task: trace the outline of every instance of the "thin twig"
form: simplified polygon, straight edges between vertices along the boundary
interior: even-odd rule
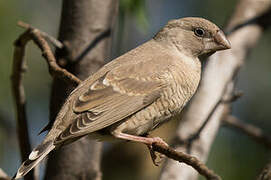
[[[190,137],[186,139],[181,142],[182,143],[187,145],[187,153],[190,153],[191,148],[193,141],[194,141],[201,137],[200,136],[201,132],[203,131],[205,127],[208,123],[213,114],[217,108],[221,103],[231,103],[237,100],[241,97],[243,96],[243,92],[239,91],[233,91],[229,97],[226,97],[222,96],[218,101],[212,109],[211,111],[206,118],[206,120],[204,122],[197,131],[193,134],[189,136]],[[223,93],[223,94],[223,96],[226,92],[226,87]]]
[[[50,42],[56,47],[60,49],[64,48],[64,45],[58,40],[52,36],[47,33],[40,30],[39,31],[39,32],[46,40]],[[25,29],[37,29],[32,26],[22,21],[18,21],[17,25]]]
[[[153,145],[153,150],[155,151],[163,154],[170,158],[180,162],[182,162],[193,167],[196,170],[203,176],[207,179],[210,180],[221,180],[221,177],[216,174],[211,170],[202,162],[195,157],[188,154],[182,153],[184,152],[179,152],[175,150],[172,148],[165,146],[166,145],[156,143],[156,144]]]
[[[25,94],[22,82],[23,76],[24,71],[25,72],[26,68],[24,60],[25,44],[31,39],[26,35],[30,32],[28,31],[24,33],[16,40],[13,61],[13,66],[11,78],[12,82],[12,91],[15,103],[16,108],[17,129],[17,133],[20,149],[21,156],[21,160],[24,160],[28,158],[28,155],[31,151],[30,139],[29,138],[27,121],[26,112],[26,103]],[[27,180],[34,180],[36,179],[32,170],[30,173],[24,178]]]
[[[220,102],[225,104],[226,103],[232,103],[236,101],[243,96],[244,93],[241,91],[233,91],[230,96],[230,97],[225,98],[221,98]]]
[[[59,78],[63,80],[76,86],[82,81],[65,69],[62,68],[57,64],[56,59],[50,47],[44,37],[45,33],[35,28],[34,28],[28,24],[27,24],[20,21],[17,23],[22,27],[27,28],[27,29],[15,42],[15,46],[25,46],[26,44],[29,40],[33,40],[37,46],[41,49],[43,57],[46,59],[48,66],[50,74],[54,77]],[[51,40],[54,39],[53,41],[58,41],[52,37],[50,37]],[[25,41],[23,45],[21,41]]]
[[[24,24],[27,29],[24,33],[20,35],[14,44],[15,47],[13,59],[13,66],[11,78],[12,82],[12,89],[14,100],[16,106],[17,124],[17,132],[20,147],[21,155],[21,159],[24,160],[28,158],[28,155],[31,151],[31,145],[29,137],[28,130],[26,111],[26,102],[25,93],[23,85],[23,74],[26,69],[26,63],[24,58],[25,54],[25,47],[27,43],[32,39],[40,49],[48,64],[50,74],[55,77],[60,78],[73,85],[76,86],[82,81],[78,78],[64,69],[60,68],[57,64],[54,56],[50,47],[38,29],[33,28],[30,26],[26,27],[28,24]],[[34,172],[30,172],[30,175],[26,175],[26,179],[33,180],[38,178],[32,173]]]
[[[58,78],[74,85],[75,86],[77,86],[81,81],[81,80],[69,72],[67,70],[60,67],[59,66],[56,61],[55,57],[50,47],[46,41],[42,36],[39,31],[40,30],[34,29],[32,29],[30,34],[31,36],[31,38],[41,50],[42,51],[42,55],[46,60],[48,64],[49,71],[52,76]]]
[[[224,124],[228,126],[236,129],[240,131],[254,139],[255,141],[264,145],[268,148],[271,149],[271,137],[264,133],[262,129],[253,125],[240,121],[239,119],[231,115],[229,115],[224,118],[223,120]]]
[[[212,109],[211,111],[206,118],[206,119],[200,127],[194,134],[190,135],[188,139],[183,140],[182,143],[186,144],[187,146],[187,153],[190,153],[191,151],[191,147],[193,142],[201,137],[200,136],[200,135],[208,123],[213,114],[219,105],[220,105],[221,101],[222,100],[219,100]]]

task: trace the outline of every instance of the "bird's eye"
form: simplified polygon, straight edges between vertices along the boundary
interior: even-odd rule
[[[195,28],[194,31],[195,35],[199,37],[203,37],[205,33],[204,29],[200,28]]]

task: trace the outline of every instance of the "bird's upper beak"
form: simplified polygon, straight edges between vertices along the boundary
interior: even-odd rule
[[[224,31],[219,30],[214,37],[215,42],[219,45],[219,50],[229,49],[231,48],[231,44],[230,43],[223,32]]]

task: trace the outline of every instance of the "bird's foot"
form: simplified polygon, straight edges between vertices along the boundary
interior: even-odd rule
[[[158,137],[148,137],[149,141],[150,142],[144,144],[148,145],[159,144],[161,144],[167,147],[168,147],[168,145],[162,138]]]
[[[146,146],[148,147],[151,157],[152,161],[155,166],[160,166],[165,158],[165,155],[160,153],[153,150],[152,146],[148,145]]]
[[[163,162],[165,158],[165,155],[160,153],[153,150],[153,144],[161,144],[167,147],[168,147],[168,145],[164,140],[159,137],[150,137],[148,138],[152,139],[150,143],[151,144],[146,144],[149,150],[152,160],[153,164],[156,166],[160,166]]]
[[[168,147],[168,144],[163,140],[159,137],[144,137],[132,135],[120,132],[113,132],[113,135],[118,138],[132,141],[136,142],[140,142],[146,144],[149,149],[152,160],[154,164],[154,165],[159,166],[161,163],[164,157],[164,155],[160,153],[154,151],[153,149],[153,145],[156,144],[160,144],[165,146]]]

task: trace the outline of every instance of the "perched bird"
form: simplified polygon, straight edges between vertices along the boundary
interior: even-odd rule
[[[154,129],[172,117],[179,114],[185,105],[194,94],[198,86],[201,76],[201,63],[198,56],[215,53],[213,52],[230,48],[230,44],[224,34],[216,25],[209,21],[202,18],[188,17],[183,19],[172,20],[164,27],[150,40],[140,46],[113,60],[104,66],[96,73],[81,83],[69,96],[57,116],[53,126],[42,143],[33,150],[29,157],[21,166],[16,174],[15,179],[21,178],[25,175],[45,157],[49,152],[60,146],[74,141],[86,135],[98,140],[107,140],[111,138],[140,142],[150,146],[154,143],[159,142],[165,143],[158,137],[151,138],[143,135]]]

